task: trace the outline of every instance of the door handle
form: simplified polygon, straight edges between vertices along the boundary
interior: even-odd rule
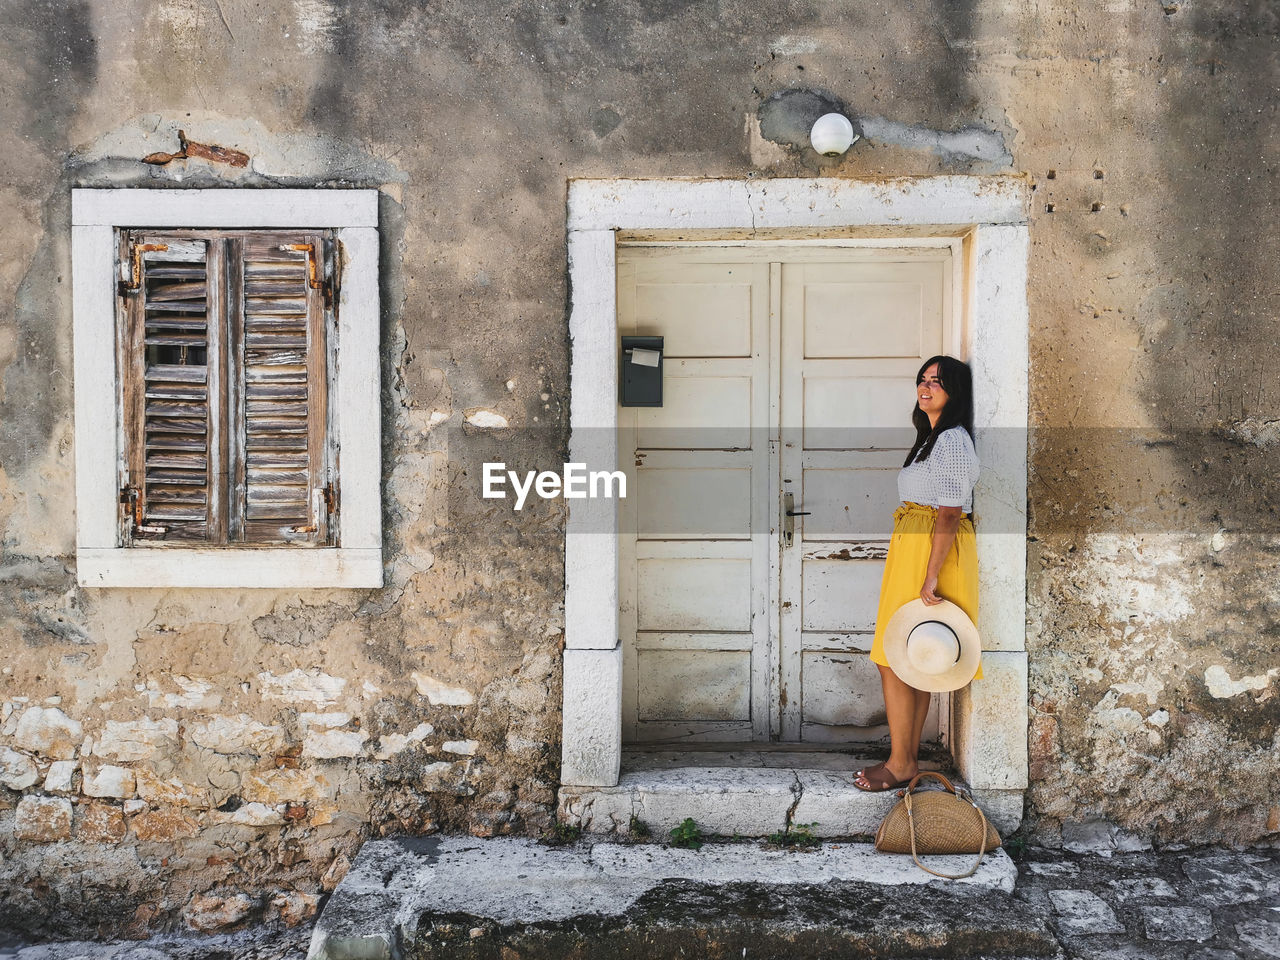
[[[783,523],[782,523],[785,545],[790,547],[794,538],[794,517],[810,515],[810,511],[794,511],[794,493],[786,492],[783,496],[782,510],[783,514]]]

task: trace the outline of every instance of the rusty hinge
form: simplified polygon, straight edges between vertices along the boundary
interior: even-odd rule
[[[314,289],[322,289],[323,281],[319,275],[318,259],[316,254],[315,245],[310,243],[284,245],[282,249],[307,252],[308,268],[308,284]]]
[[[128,507],[128,512],[134,526],[140,525],[142,521],[142,503],[138,488],[130,484],[126,484],[120,488],[119,502]]]
[[[139,489],[131,484],[126,484],[120,489],[119,502],[127,507],[130,521],[130,533],[166,534],[168,527],[144,524],[144,502]]]
[[[292,532],[299,533],[311,533],[318,532],[320,528],[320,513],[322,503],[326,517],[332,517],[337,511],[337,502],[334,484],[330,483],[321,489],[315,489],[312,496],[313,516],[312,522],[305,526],[295,526],[291,528]]]
[[[331,303],[332,297],[332,288],[331,281],[321,276],[321,270],[318,253],[314,244],[309,243],[283,245],[280,249],[300,251],[307,253],[308,273],[308,287],[321,291],[327,305]]]
[[[145,244],[132,243],[130,250],[131,272],[131,279],[120,281],[119,290],[121,295],[136,291],[142,287],[142,255],[147,252],[167,251],[170,247],[166,244],[149,243]]]

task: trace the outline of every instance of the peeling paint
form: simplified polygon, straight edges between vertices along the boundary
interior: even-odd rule
[[[295,669],[283,675],[275,675],[268,672],[257,675],[264,697],[269,699],[307,702],[322,706],[329,706],[337,703],[347,684],[347,679],[316,671],[306,671]]]
[[[473,426],[484,429],[504,429],[510,426],[508,419],[495,411],[483,409],[474,409],[466,412],[465,422]]]
[[[1234,697],[1244,693],[1265,690],[1271,685],[1273,679],[1280,674],[1280,667],[1274,668],[1261,675],[1246,676],[1234,681],[1227,670],[1218,664],[1205,669],[1204,680],[1212,697],[1220,699]]]
[[[1099,534],[1089,537],[1082,559],[1089,574],[1080,582],[1080,598],[1117,620],[1129,619],[1147,623],[1176,621],[1192,615],[1194,609],[1191,599],[1195,588],[1193,572],[1186,567],[1183,538],[1153,535],[1132,537],[1121,534]]]
[[[462,688],[448,685],[428,676],[415,672],[411,676],[417,686],[418,692],[434,705],[459,706],[468,706],[474,702],[474,696],[468,691]]]
[[[1165,689],[1165,683],[1158,674],[1145,668],[1140,667],[1135,671],[1141,679],[1125,682],[1113,683],[1110,688],[1117,693],[1123,695],[1127,694],[1144,696],[1149,706],[1157,704],[1161,695]]]
[[[171,708],[192,708],[215,709],[220,704],[222,697],[221,693],[215,689],[211,680],[174,675],[165,679],[180,689],[181,693],[169,693],[161,692],[161,682],[150,678],[144,687],[150,705]]]
[[[744,120],[744,128],[748,146],[748,150],[752,165],[756,167],[768,167],[783,162],[787,157],[786,150],[779,144],[765,139],[761,131],[761,122],[759,117],[755,112],[746,113]]]

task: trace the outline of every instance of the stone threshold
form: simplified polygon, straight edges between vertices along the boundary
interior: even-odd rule
[[[791,921],[804,915],[812,936],[832,942],[852,936],[857,926],[883,909],[883,885],[923,891],[917,895],[894,894],[888,899],[934,897],[925,913],[944,939],[962,933],[976,947],[995,925],[1003,936],[1031,936],[1020,955],[1032,955],[1044,932],[1027,918],[999,921],[958,908],[949,928],[934,912],[975,895],[1012,892],[1018,870],[1002,850],[988,856],[974,876],[961,881],[944,881],[923,872],[906,856],[879,854],[867,843],[826,843],[809,850],[778,849],[755,841],[707,844],[699,852],[653,844],[587,843],[551,848],[528,838],[429,837],[368,841],[330,899],[316,925],[307,960],[387,960],[431,956],[505,956],[504,943],[539,941],[544,949],[529,956],[560,956],[570,946],[603,950],[580,955],[614,956],[618,936],[637,938],[636,956],[665,956],[651,941],[703,936],[709,924],[718,937],[756,942],[761,922],[774,914],[786,921],[783,939],[793,936]],[[873,947],[891,933],[908,946],[923,922],[918,917],[891,931],[869,922],[864,932]],[[968,869],[972,857],[936,857],[930,862],[948,873]]]
[[[896,791],[865,793],[852,784],[856,771],[883,759],[868,753],[751,745],[731,748],[624,750],[619,784],[611,787],[562,786],[559,792],[559,819],[592,834],[630,834],[634,820],[660,839],[688,817],[705,833],[728,837],[766,837],[791,825],[807,824],[816,837],[872,836],[897,799]],[[944,765],[937,756],[921,760],[921,769],[938,771]]]

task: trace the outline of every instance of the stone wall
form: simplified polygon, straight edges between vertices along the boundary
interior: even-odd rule
[[[1275,10],[1260,2],[1115,0],[1092,10],[1062,2],[806,2],[414,3],[407,0],[169,0],[138,2],[11,0],[0,45],[6,139],[0,146],[0,589],[3,721],[0,736],[0,846],[5,920],[39,925],[73,916],[105,930],[180,922],[201,929],[310,910],[365,836],[395,831],[540,832],[550,823],[558,771],[564,513],[558,502],[511,506],[480,498],[479,463],[500,458],[518,470],[554,468],[564,459],[568,400],[564,202],[567,177],[865,176],[1024,172],[1032,179],[1030,590],[1032,776],[1027,823],[1035,840],[1076,845],[1273,842],[1280,832],[1276,474],[1275,199]],[[381,188],[386,582],[378,591],[89,590],[75,586],[69,234],[71,186],[357,186]],[[867,135],[843,160],[823,160],[797,144],[814,104],[845,107]],[[140,157],[177,148],[177,131],[250,154],[243,170],[199,159],[146,167]]]

